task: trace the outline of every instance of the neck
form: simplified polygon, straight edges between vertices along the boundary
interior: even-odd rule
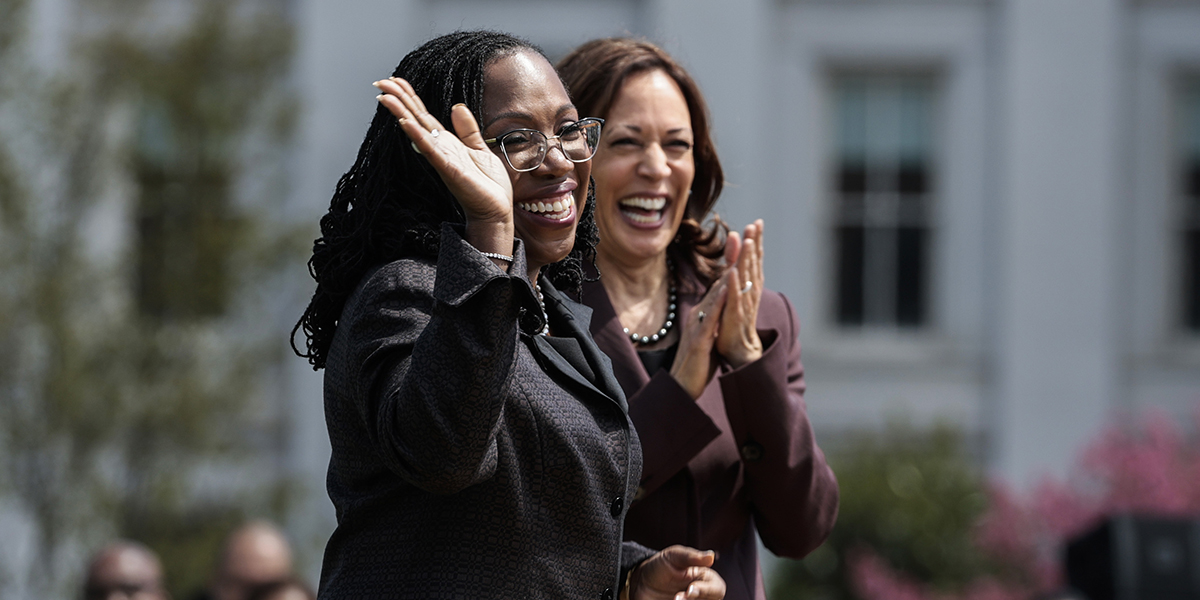
[[[597,263],[602,274],[601,282],[622,325],[636,332],[656,332],[667,315],[667,300],[671,283],[671,276],[664,253],[643,260],[633,261],[619,261],[603,253],[597,253]]]
[[[531,285],[537,284],[541,269],[543,265],[530,265],[527,272],[528,279]]]

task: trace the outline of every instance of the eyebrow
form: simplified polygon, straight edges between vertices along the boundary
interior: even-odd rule
[[[534,118],[530,113],[515,111],[510,111],[498,114],[486,123],[481,129],[481,133],[497,121],[504,119],[513,119],[530,121]],[[556,111],[555,116],[556,118],[576,108],[573,103],[568,103],[563,105]]]
[[[691,131],[689,127],[680,127],[671,129],[666,132],[668,134],[689,133]],[[638,133],[642,133],[642,129],[640,125],[626,124],[620,124],[615,127],[624,127]]]

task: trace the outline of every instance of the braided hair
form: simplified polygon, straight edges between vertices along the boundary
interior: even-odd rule
[[[313,298],[291,332],[292,351],[322,369],[344,304],[369,269],[408,256],[437,256],[442,222],[464,223],[465,214],[434,168],[412,148],[396,119],[383,105],[379,105],[352,168],[339,179],[327,213],[320,220],[321,237],[315,240],[308,268],[317,285]],[[546,54],[526,40],[495,31],[460,31],[433,39],[405,56],[392,74],[407,79],[432,115],[443,123],[450,123],[450,108],[463,102],[479,120],[482,113],[485,69],[496,60],[524,51]],[[582,285],[584,260],[593,262],[599,237],[594,214],[594,199],[589,185],[588,199],[576,231],[574,248],[568,257],[545,268],[545,275],[560,289],[577,292]],[[304,352],[296,346],[296,332],[302,329],[306,337]]]

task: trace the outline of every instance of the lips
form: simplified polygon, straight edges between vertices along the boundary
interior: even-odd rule
[[[623,199],[618,202],[621,214],[627,219],[637,224],[651,225],[659,223],[663,216],[663,210],[667,204],[666,199],[661,197],[632,197]]]
[[[553,221],[561,221],[569,219],[573,215],[574,199],[570,191],[566,191],[561,196],[526,202],[519,202],[515,205],[522,210]]]

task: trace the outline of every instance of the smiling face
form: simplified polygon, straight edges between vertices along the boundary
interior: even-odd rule
[[[690,112],[683,94],[675,81],[658,69],[632,75],[622,84],[608,112],[600,146],[594,159],[593,175],[596,186],[596,217],[601,233],[598,253],[603,260],[632,264],[664,255],[683,218],[695,170]]]
[[[531,172],[516,172],[507,164],[514,194],[514,223],[517,236],[525,242],[529,266],[534,269],[565,258],[573,248],[576,227],[585,202],[591,162],[573,163],[564,156],[556,142],[551,142],[543,163]],[[554,69],[546,59],[534,52],[522,51],[496,60],[485,69],[482,132],[484,139],[496,138],[514,129],[534,129],[550,137],[560,133],[565,126],[577,121],[579,117]]]

